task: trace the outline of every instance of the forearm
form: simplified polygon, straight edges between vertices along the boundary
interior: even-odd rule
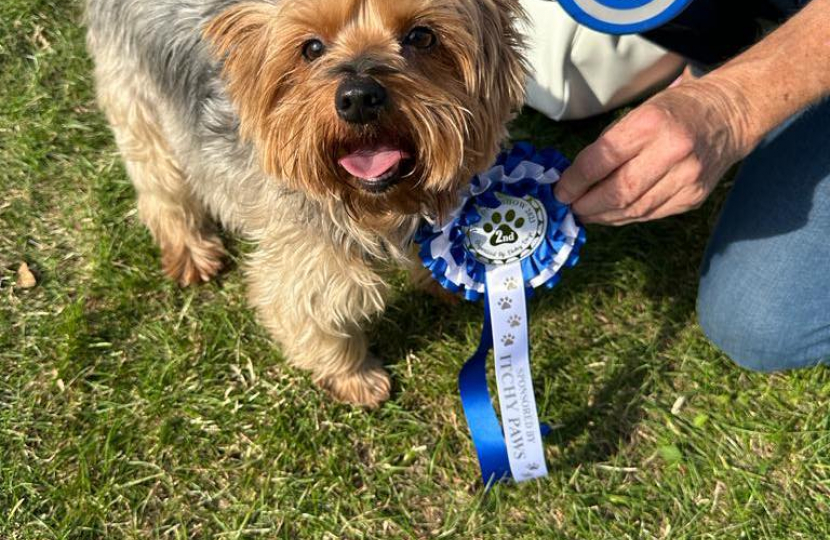
[[[800,13],[756,45],[715,71],[690,84],[704,86],[710,89],[735,128],[734,141],[741,154],[748,154],[765,135],[789,117],[822,98],[830,95],[830,0],[813,0]]]

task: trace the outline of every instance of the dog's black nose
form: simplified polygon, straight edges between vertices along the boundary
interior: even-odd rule
[[[347,122],[355,124],[366,124],[376,120],[388,101],[387,91],[380,83],[369,77],[351,77],[341,83],[336,94],[336,108],[339,116]]]

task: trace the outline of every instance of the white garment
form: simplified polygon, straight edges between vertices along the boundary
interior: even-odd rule
[[[579,119],[602,113],[633,101],[671,82],[680,74],[685,64],[683,59],[636,35],[620,36],[606,35],[579,25],[569,17],[557,2],[546,0],[520,0],[529,15],[530,24],[523,29],[528,44],[527,57],[533,71],[527,87],[527,104],[555,120]]]

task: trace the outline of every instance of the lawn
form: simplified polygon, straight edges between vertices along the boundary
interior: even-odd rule
[[[697,267],[726,188],[702,209],[687,216],[621,229],[591,228],[583,262],[555,290],[532,301],[534,372],[541,417],[556,427],[546,446],[551,477],[531,484],[498,486],[484,496],[456,390],[457,370],[475,346],[482,319],[481,306],[446,307],[397,281],[390,308],[372,330],[374,347],[395,375],[394,399],[371,413],[331,402],[302,373],[288,367],[244,304],[244,286],[236,261],[218,281],[185,291],[162,278],[157,250],[134,211],[134,195],[102,116],[95,107],[77,0],[1,0],[0,13],[0,539],[100,538],[475,539],[826,538],[830,533],[830,373],[825,368],[774,377],[743,372],[706,342],[694,318]],[[571,156],[594,137],[609,119],[556,125],[528,111],[514,124],[513,137],[559,148]],[[34,269],[39,285],[26,290],[16,286],[17,269],[24,260]],[[251,247],[230,240],[234,261]]]

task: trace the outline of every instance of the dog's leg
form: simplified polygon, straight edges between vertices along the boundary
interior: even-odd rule
[[[414,247],[411,251],[407,268],[409,276],[409,281],[416,289],[426,293],[445,304],[452,306],[460,304],[461,296],[452,293],[443,287],[433,276],[431,272],[422,265],[419,253],[419,248]]]
[[[417,289],[426,293],[445,304],[451,306],[458,306],[461,302],[461,298],[458,294],[454,294],[443,287],[435,279],[430,271],[422,266],[419,261],[416,253],[415,260],[408,268],[409,274],[409,282]]]
[[[370,318],[384,309],[386,284],[360,257],[351,257],[321,240],[320,233],[296,227],[288,227],[270,236],[252,257],[248,265],[249,296],[263,323],[282,346],[284,354],[293,365],[310,371],[316,383],[330,392],[341,401],[375,408],[389,398],[390,378],[380,361],[368,353],[367,340],[362,328]]]
[[[184,286],[211,279],[221,269],[224,250],[220,239],[215,234],[205,210],[189,189],[182,169],[179,165],[164,134],[155,105],[159,100],[151,95],[150,84],[124,66],[108,65],[105,55],[100,55],[96,73],[99,101],[110,122],[129,175],[137,191],[139,214],[161,248],[163,269],[168,276]]]

